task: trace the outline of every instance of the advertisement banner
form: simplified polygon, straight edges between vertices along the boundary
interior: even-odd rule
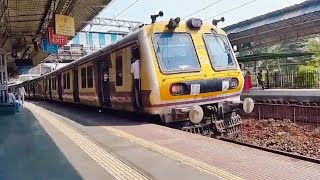
[[[49,35],[49,40],[50,44],[55,44],[60,46],[68,44],[67,43],[67,36],[62,35],[58,35],[54,33],[54,29],[53,27],[49,27],[48,29]]]
[[[50,44],[48,39],[42,39],[42,46],[43,52],[47,53],[48,54],[58,54],[58,45],[56,45]]]
[[[59,35],[71,36],[75,36],[75,28],[74,17],[68,16],[57,14],[55,14],[55,26],[56,34]]]

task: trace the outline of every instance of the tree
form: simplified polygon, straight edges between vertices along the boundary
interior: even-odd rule
[[[312,66],[319,67],[320,63],[320,41],[314,40],[310,40],[307,45],[307,50],[312,53],[316,53],[315,54],[311,61],[308,62],[308,64]]]

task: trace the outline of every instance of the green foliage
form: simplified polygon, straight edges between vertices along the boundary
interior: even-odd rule
[[[315,54],[311,61],[308,62],[308,65],[318,67],[320,64],[320,42],[315,40],[312,40],[308,42],[307,46],[307,50],[312,53],[316,53]]]
[[[301,65],[303,66],[299,66],[299,69],[297,73],[297,77],[296,79],[295,86],[299,87],[308,88],[315,88],[319,87],[319,80],[318,78],[319,76],[317,67],[316,67],[312,65],[306,65],[308,66]]]

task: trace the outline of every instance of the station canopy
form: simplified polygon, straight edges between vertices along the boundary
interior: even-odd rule
[[[233,46],[237,46],[239,51],[244,51],[252,49],[256,47],[266,46],[282,42],[282,43],[288,41],[302,39],[307,37],[316,36],[320,33],[320,0],[307,0],[303,2],[280,10],[279,10],[255,17],[251,19],[240,22],[223,28],[227,33],[231,43]]]
[[[284,58],[304,57],[310,57],[315,54],[314,53],[310,53],[306,52],[307,53],[265,53],[257,54],[247,55],[239,57],[237,57],[238,62],[242,63],[243,62],[253,62],[263,60],[268,60]]]
[[[0,16],[1,20],[0,35],[1,33],[0,44],[2,49],[12,53],[8,57],[8,67],[9,73],[14,73],[18,68],[15,63],[16,59],[31,59],[34,66],[41,62],[49,54],[44,54],[41,50],[41,39],[48,36],[48,27],[54,27],[54,14],[60,14],[74,17],[75,27],[75,31],[78,32],[82,30],[87,24],[82,22],[90,21],[105,7],[109,4],[111,0],[36,0],[0,0],[1,10]],[[73,37],[68,37],[69,41]]]

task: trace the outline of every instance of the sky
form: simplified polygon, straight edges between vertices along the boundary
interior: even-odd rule
[[[186,18],[187,19],[193,17],[200,18],[203,20],[210,18],[208,22],[212,21],[213,17],[216,19],[225,18],[225,22],[219,24],[220,27],[224,27],[239,22],[264,14],[303,2],[306,0],[113,0],[112,4],[106,7],[97,17],[113,18],[133,3],[137,1],[135,4],[114,19],[119,19],[137,21],[145,23],[151,23],[150,15],[157,14],[160,10],[164,12],[164,16],[157,19],[159,21],[167,21],[171,18],[180,17],[181,19],[215,2],[215,4],[206,9]],[[122,29],[97,26],[92,26],[90,31],[96,31],[105,32],[109,30],[124,30]],[[85,30],[89,29],[88,25]],[[243,7],[238,8],[239,6]]]

